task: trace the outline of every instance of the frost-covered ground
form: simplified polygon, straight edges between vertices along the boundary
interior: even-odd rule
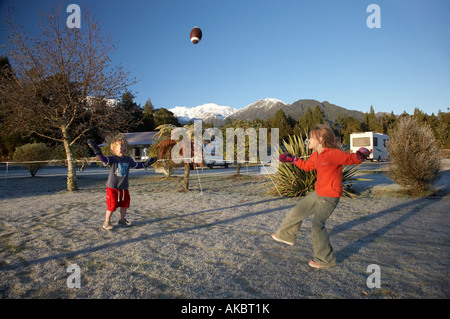
[[[437,195],[422,199],[394,196],[390,191],[396,186],[382,174],[365,170],[361,173],[374,181],[356,183],[355,188],[361,195],[356,199],[342,199],[326,225],[337,257],[338,266],[323,270],[312,269],[307,265],[312,256],[310,220],[305,221],[294,246],[287,246],[271,240],[270,234],[276,229],[288,210],[297,203],[297,199],[283,198],[266,195],[271,182],[267,176],[255,174],[255,169],[243,170],[244,177],[238,179],[230,177],[236,170],[212,169],[198,174],[191,172],[190,192],[184,193],[178,191],[181,187],[182,171],[173,179],[165,179],[151,171],[132,171],[130,181],[132,204],[127,218],[134,224],[130,228],[116,227],[111,231],[102,230],[105,209],[105,193],[106,169],[88,168],[78,174],[80,191],[69,193],[64,191],[66,179],[63,168],[45,168],[34,178],[27,177],[23,170],[10,168],[7,177],[3,166],[0,176],[0,298],[166,298],[211,299],[388,298],[433,298],[446,299],[450,297],[449,259],[449,190],[450,170],[446,171],[437,186],[440,190]],[[79,289],[67,288],[68,266],[74,264],[80,267],[81,285]],[[369,288],[367,267],[373,263],[380,267],[381,288]],[[376,163],[368,169],[377,169]],[[116,213],[112,220],[119,220]]]

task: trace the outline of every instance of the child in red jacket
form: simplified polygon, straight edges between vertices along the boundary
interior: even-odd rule
[[[315,268],[324,268],[336,265],[336,262],[332,247],[325,227],[325,223],[337,205],[342,194],[342,165],[346,165],[359,164],[369,156],[370,151],[364,148],[359,149],[357,153],[353,154],[347,153],[339,149],[340,145],[330,128],[323,125],[318,125],[310,132],[309,143],[309,149],[315,150],[306,162],[290,154],[281,154],[279,159],[282,162],[293,164],[306,171],[317,170],[317,180],[315,184],[315,190],[306,196],[293,208],[288,213],[277,231],[271,236],[275,240],[289,245],[293,245],[300,226],[305,218],[313,214],[312,227],[312,236],[314,256],[309,265]]]

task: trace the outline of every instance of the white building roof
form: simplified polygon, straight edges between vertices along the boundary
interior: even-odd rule
[[[159,132],[155,131],[150,131],[152,132],[142,132],[124,133],[125,136],[129,146],[136,145],[150,145],[153,143],[154,135]]]

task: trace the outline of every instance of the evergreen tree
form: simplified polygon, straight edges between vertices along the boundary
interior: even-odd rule
[[[363,131],[362,127],[362,123],[357,119],[353,117],[348,117],[346,131],[345,129],[343,143],[346,144],[350,144],[350,135],[353,133],[359,132]]]
[[[414,114],[410,115],[405,111],[397,117],[393,112],[385,113],[378,118],[376,116],[372,105],[369,113],[367,113],[362,121],[344,113],[338,115],[336,121],[330,124],[336,135],[339,136],[342,144],[350,144],[350,134],[358,132],[371,131],[387,134],[396,128],[400,119],[412,117],[417,122],[424,125],[429,125],[432,129],[437,142],[440,148],[450,148],[450,112],[439,112],[438,116],[433,114],[429,115],[417,108],[414,110]],[[280,139],[285,138],[291,129],[293,134],[299,136],[304,140],[312,128],[317,124],[323,124],[328,122],[318,105],[313,111],[308,107],[306,111],[298,120],[293,127],[289,119],[281,109],[273,117],[266,120],[255,120],[261,125],[268,128],[275,127],[280,128]],[[227,120],[228,125],[234,124],[232,120]]]
[[[153,131],[156,127],[154,119],[154,107],[150,99],[147,99],[143,109],[142,130],[143,131]]]
[[[345,113],[339,116],[338,116],[336,121],[337,125],[337,134],[339,135],[342,144],[350,144],[350,134],[363,131],[362,130],[361,125],[362,123],[357,119],[353,117],[349,116],[348,117]]]
[[[282,111],[281,109],[277,111],[273,117],[269,119],[269,124],[271,128],[278,128],[279,130],[279,136],[280,140],[282,140],[286,138],[293,133],[292,128],[290,125],[286,115],[283,110]]]
[[[365,114],[363,122],[363,127],[365,131],[380,132],[381,130],[380,126],[377,119],[372,105],[370,108],[370,112]]]
[[[309,107],[308,108],[303,116],[299,118],[299,119],[295,125],[293,131],[294,134],[299,136],[303,138],[307,138],[307,135],[309,132],[313,127],[313,113]]]
[[[131,123],[129,129],[131,131],[139,131],[140,128],[142,123],[142,117],[143,115],[141,107],[136,103],[134,101],[134,97],[135,97],[131,92],[127,90],[126,92],[122,94],[121,102],[120,103],[123,108],[131,117]]]
[[[153,113],[154,122],[156,127],[165,124],[171,124],[176,126],[180,126],[180,125],[176,116],[170,111],[164,108],[157,108]]]
[[[444,148],[449,149],[450,147],[450,113],[448,112],[443,112],[439,111],[437,118],[438,119],[428,124],[432,127],[436,137],[438,144],[441,148]],[[432,115],[436,118],[433,114]]]
[[[381,131],[380,132],[384,134],[386,134],[395,127],[395,125],[397,121],[397,119],[393,112],[389,113],[391,114],[384,113],[379,119],[379,126]]]
[[[312,125],[313,127],[316,125],[321,124],[325,124],[327,123],[326,118],[324,114],[318,105],[317,105],[314,110],[313,114],[312,115]]]
[[[425,114],[421,110],[416,107],[412,116],[413,119],[421,126],[422,126],[427,123],[427,118]]]

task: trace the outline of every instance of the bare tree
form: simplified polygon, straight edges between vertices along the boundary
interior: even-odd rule
[[[4,68],[2,77],[9,80],[0,82],[0,107],[4,122],[4,129],[10,132],[18,131],[29,134],[35,134],[64,144],[68,166],[67,189],[72,191],[77,189],[76,172],[71,147],[94,128],[102,137],[109,132],[125,129],[130,123],[131,117],[123,109],[119,103],[113,103],[127,87],[135,83],[134,79],[129,79],[129,73],[120,66],[112,65],[110,56],[115,50],[115,45],[110,38],[103,35],[99,23],[85,5],[81,10],[82,24],[81,28],[69,28],[66,23],[65,7],[59,2],[50,12],[40,12],[39,36],[35,39],[29,38],[23,27],[15,25],[10,11],[7,21],[9,27],[8,34],[9,44],[5,46],[12,68]]]

